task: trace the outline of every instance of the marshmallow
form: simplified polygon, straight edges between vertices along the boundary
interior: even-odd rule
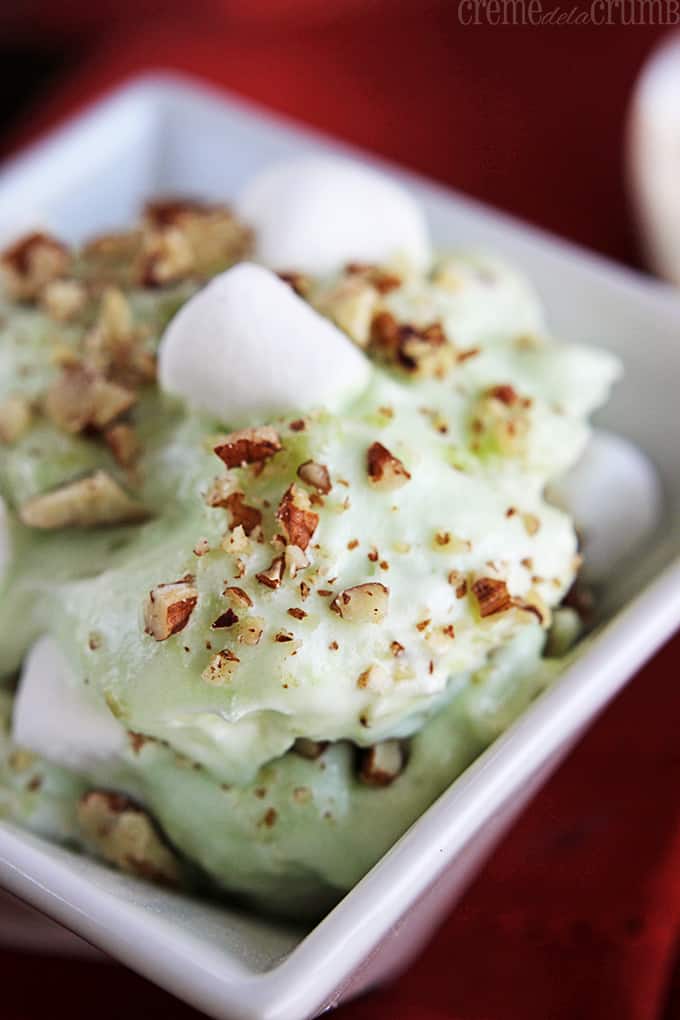
[[[431,257],[427,227],[420,207],[403,187],[377,171],[346,159],[324,156],[305,156],[277,164],[257,176],[246,186],[237,203],[236,212],[255,229],[257,258],[274,269],[302,271],[320,275],[337,271],[350,261],[383,262],[401,256],[418,269],[425,269]]]
[[[680,177],[680,149],[677,144],[680,133],[680,39],[672,36],[653,56],[643,70],[634,93],[629,120],[628,141],[628,167],[631,189],[649,257],[654,269],[667,279],[680,285],[680,192],[678,188]]]
[[[271,271],[249,263],[241,263],[215,278],[180,309],[167,328],[159,347],[159,378],[162,389],[184,399],[189,406],[231,425],[266,420],[279,414],[298,413],[320,406],[335,411],[367,385],[371,372],[370,363],[339,329],[322,317]]]
[[[57,644],[50,636],[44,636],[35,643],[25,659],[13,711],[12,738],[15,743],[34,752],[54,764],[78,771],[87,771],[107,762],[116,761],[125,747],[126,733],[106,707],[96,700],[94,695],[74,677]]]
[[[583,578],[592,583],[606,580],[618,563],[641,546],[656,528],[662,513],[662,495],[660,483],[654,467],[645,454],[631,442],[619,436],[603,431],[596,431],[580,460],[565,476],[550,486],[549,495],[552,501],[570,513],[583,537]]]

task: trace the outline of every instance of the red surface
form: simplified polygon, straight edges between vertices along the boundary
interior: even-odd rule
[[[653,27],[515,28],[461,27],[455,3],[351,3],[321,6],[312,0],[246,4],[194,3],[191,24],[160,30],[152,2],[135,5],[138,16],[119,37],[100,40],[114,5],[68,4],[68,17],[57,17],[53,5],[33,1],[21,12],[0,10],[0,26],[19,35],[26,30],[26,8],[54,36],[87,39],[94,53],[23,128],[25,138],[134,71],[165,66],[195,73],[366,146],[622,260],[634,261],[635,252],[620,171],[625,105],[638,68],[661,30]],[[680,686],[680,639],[676,639],[636,679],[609,709],[516,826],[418,962],[399,982],[339,1011],[348,1020],[509,1020],[680,1020],[680,996],[672,987],[680,914],[680,827],[678,823]],[[0,959],[2,1020],[36,1020],[59,1006],[74,1020],[163,1016],[168,1020],[198,1016],[130,973],[98,965],[42,960],[4,953]],[[115,17],[122,25],[127,8],[117,3]]]

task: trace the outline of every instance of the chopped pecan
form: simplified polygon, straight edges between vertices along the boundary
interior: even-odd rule
[[[229,600],[233,607],[243,609],[253,607],[253,602],[249,595],[241,588],[237,586],[228,586],[223,590],[222,594]]]
[[[405,467],[402,461],[393,455],[388,449],[378,442],[374,442],[367,451],[367,467],[369,479],[375,488],[387,490],[393,490],[402,486],[410,479],[411,475]]]
[[[244,501],[245,497],[243,491],[237,490],[229,495],[225,500],[224,505],[230,514],[230,528],[234,529],[241,526],[247,536],[250,536],[261,523],[262,519],[261,511],[254,507],[247,505]]]
[[[249,464],[266,461],[283,448],[278,434],[275,429],[269,426],[262,426],[257,428],[249,428],[234,432],[226,436],[214,447],[214,451],[229,468],[239,467]]]
[[[85,838],[103,858],[123,871],[167,886],[176,886],[180,878],[180,868],[176,857],[163,840],[147,813],[127,797],[121,794],[102,790],[90,790],[78,801],[77,812],[78,823]]]
[[[0,443],[10,445],[18,441],[26,432],[31,425],[32,417],[31,403],[24,397],[20,395],[10,395],[0,406]]]
[[[489,577],[482,577],[474,581],[471,587],[478,604],[480,616],[484,618],[508,610],[513,603],[505,581]]]
[[[54,320],[58,322],[67,322],[78,316],[85,306],[87,299],[87,291],[83,284],[76,280],[68,279],[59,279],[50,282],[44,287],[41,297],[41,303],[47,314]]]
[[[144,616],[145,632],[157,641],[164,641],[185,628],[198,601],[198,592],[192,575],[187,575],[178,581],[156,585],[149,593],[144,608]]]
[[[35,232],[20,239],[4,251],[0,257],[0,265],[10,299],[21,301],[28,301],[36,299],[47,284],[66,274],[70,264],[70,254],[65,245],[45,233]]]
[[[325,465],[309,460],[299,466],[297,472],[299,478],[305,483],[313,487],[323,494],[328,494],[332,487],[330,475],[328,469]]]
[[[362,751],[359,776],[366,785],[382,787],[390,785],[400,775],[405,763],[404,751],[399,740],[387,740]]]
[[[132,407],[137,398],[135,393],[80,364],[67,365],[50,386],[45,397],[45,412],[57,426],[67,432],[76,433],[88,428],[103,429]]]
[[[221,649],[211,660],[201,675],[203,680],[211,686],[221,686],[230,681],[234,674],[240,662],[239,658],[229,649]]]
[[[514,404],[519,400],[518,395],[513,386],[509,384],[501,384],[490,387],[486,392],[488,396],[499,401],[504,404],[510,406]]]
[[[380,582],[368,582],[345,589],[331,603],[330,608],[345,620],[353,622],[365,622],[380,623],[385,617],[388,611],[389,589]]]
[[[275,516],[281,524],[288,543],[296,546],[303,550],[306,550],[317,527],[319,519],[319,515],[309,509],[309,499],[306,494],[292,483],[283,495]]]
[[[69,527],[88,527],[139,522],[148,518],[149,514],[145,507],[129,496],[113,478],[103,471],[98,471],[93,474],[31,498],[20,507],[19,516],[24,524],[41,529],[53,529]]]
[[[130,425],[121,423],[110,427],[104,434],[104,439],[118,465],[124,468],[132,466],[138,458],[140,453],[140,444],[134,428]]]
[[[262,584],[272,589],[276,589],[280,587],[284,569],[284,556],[276,556],[266,570],[256,574],[256,579]]]
[[[246,618],[240,622],[237,638],[238,642],[250,646],[254,646],[258,644],[264,631],[264,618],[256,616]]]

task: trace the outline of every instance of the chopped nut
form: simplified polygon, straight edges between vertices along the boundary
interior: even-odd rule
[[[264,631],[265,618],[253,616],[254,617],[248,617],[240,622],[237,637],[238,642],[250,646],[254,646],[258,644]]]
[[[229,497],[236,491],[234,479],[227,475],[223,475],[214,479],[204,497],[204,501],[207,506],[214,508],[226,508]]]
[[[230,681],[236,670],[240,661],[238,657],[228,649],[223,649],[215,655],[201,675],[203,680],[208,684],[212,686],[221,686]]]
[[[190,243],[181,230],[171,226],[164,229],[145,233],[143,240],[143,253],[140,261],[139,280],[142,286],[149,287],[163,286],[177,282],[190,276],[195,269],[195,259]]]
[[[292,607],[287,610],[287,614],[298,620],[302,620],[306,618],[308,614],[303,609],[296,607]]]
[[[198,591],[194,584],[193,575],[187,575],[183,578],[174,582],[156,585],[150,592],[144,607],[144,616],[145,632],[159,642],[167,639],[185,628],[198,601]]]
[[[393,640],[390,645],[390,651],[394,657],[398,657],[404,654],[405,650],[404,646],[400,642]]]
[[[364,750],[361,755],[360,778],[366,785],[382,787],[390,785],[400,774],[404,765],[404,754],[401,743],[397,740],[387,740]]]
[[[521,517],[522,523],[528,535],[531,536],[535,535],[540,529],[540,519],[534,514],[526,512],[522,512]]]
[[[137,435],[133,427],[126,424],[117,424],[106,430],[104,434],[104,439],[118,465],[124,468],[132,466],[138,458],[141,450]]]
[[[244,258],[252,247],[252,232],[236,219],[228,207],[182,198],[157,201],[148,204],[145,210],[144,225],[145,256],[142,260],[141,275],[151,277],[148,281],[151,285],[159,285],[187,276],[206,277]]]
[[[272,589],[276,589],[280,587],[284,569],[284,556],[277,556],[266,570],[256,574],[256,579],[262,584]]]
[[[66,322],[76,317],[83,309],[87,300],[87,292],[83,284],[76,280],[53,280],[44,287],[41,297],[41,302],[47,314],[54,320],[58,322]]]
[[[223,539],[221,543],[221,548],[226,552],[232,555],[237,556],[250,553],[251,549],[251,543],[243,527],[240,525],[231,530]],[[242,577],[242,574],[237,575]]]
[[[304,758],[311,760],[316,760],[321,756],[328,746],[329,741],[317,741],[302,737],[298,737],[295,741],[292,748],[293,752]]]
[[[427,376],[442,377],[455,366],[457,359],[456,348],[448,341],[440,322],[434,322],[427,326],[417,326],[407,323],[399,323],[391,312],[381,311],[372,318],[370,344],[377,354],[390,363],[395,364],[411,373]]]
[[[398,288],[402,285],[402,280],[400,276],[394,272],[380,267],[376,265],[358,262],[351,262],[346,265],[345,270],[348,275],[353,276],[358,276],[370,282],[373,287],[381,294],[386,294]]]
[[[225,629],[230,627],[239,622],[239,618],[233,610],[229,608],[216,619],[211,625],[211,629]]]
[[[226,499],[224,505],[230,514],[230,527],[232,530],[238,527],[242,527],[246,535],[250,536],[261,523],[262,519],[262,513],[257,509],[244,503],[244,492],[237,490],[229,495]]]
[[[378,442],[374,442],[369,448],[367,454],[367,466],[369,479],[375,488],[386,490],[394,490],[404,485],[412,477],[400,459],[395,457],[388,449]]]
[[[21,521],[28,526],[43,529],[52,529],[70,527],[88,527],[140,522],[148,518],[149,514],[144,506],[131,498],[112,477],[102,470],[93,474],[31,498],[20,507],[19,514]]]
[[[274,641],[278,643],[285,643],[290,642],[295,640],[295,636],[291,631],[279,630],[274,636]]]
[[[489,577],[483,577],[477,579],[472,585],[472,591],[478,603],[480,616],[484,618],[509,609],[512,605],[512,600],[505,581]]]
[[[236,586],[229,586],[224,589],[222,593],[230,602],[234,608],[249,608],[253,606],[253,602],[249,595],[241,588]]]
[[[202,537],[198,539],[193,548],[193,554],[200,558],[210,552],[210,544],[208,538]]]
[[[348,588],[341,592],[331,603],[330,608],[345,620],[352,622],[365,622],[380,623],[386,616],[388,609],[389,589],[380,582],[370,582]]]
[[[305,483],[313,487],[323,494],[328,494],[331,490],[332,486],[329,472],[326,466],[310,460],[300,465],[297,472],[299,478]]]
[[[180,876],[179,864],[175,856],[163,841],[148,814],[124,795],[107,791],[91,790],[82,797],[77,806],[78,822],[85,838],[105,860],[126,872],[165,885],[174,886],[178,884]]]
[[[487,391],[487,395],[509,406],[517,402],[518,396],[513,386],[509,384],[503,384],[490,387]]]
[[[282,498],[276,513],[276,518],[281,524],[289,544],[297,546],[302,550],[306,550],[316,529],[319,519],[319,515],[308,509],[309,500],[306,494],[292,483],[289,487]]]
[[[70,256],[67,248],[54,238],[44,233],[36,232],[22,238],[4,251],[0,257],[0,265],[10,299],[20,301],[30,301],[36,299],[47,284],[65,274],[69,268]]]
[[[18,441],[26,432],[31,425],[32,417],[32,411],[30,403],[25,397],[18,395],[10,395],[0,407],[0,443],[9,445]]]
[[[379,291],[369,281],[359,276],[351,276],[340,280],[329,289],[320,294],[315,303],[318,310],[324,315],[328,317],[360,347],[366,347],[371,337],[372,324],[379,301]]]
[[[255,463],[264,462],[283,448],[278,433],[269,425],[256,428],[250,428],[231,433],[219,441],[214,447],[214,451],[229,469]]]
[[[298,572],[308,566],[309,562],[305,553],[299,546],[288,544],[285,548],[284,554],[285,566],[291,578],[295,578]]]
[[[357,682],[357,686],[362,689],[368,689],[377,693],[382,693],[389,689],[391,682],[389,675],[385,669],[378,664],[372,664],[359,675]]]
[[[76,433],[88,428],[103,429],[132,406],[137,398],[134,392],[92,371],[81,364],[67,365],[50,386],[45,397],[45,411],[54,423],[67,432]]]

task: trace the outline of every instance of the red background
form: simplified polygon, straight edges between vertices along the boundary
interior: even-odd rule
[[[29,58],[41,53],[41,101],[4,133],[5,152],[135,70],[164,67],[190,71],[365,146],[621,260],[636,262],[636,246],[623,183],[622,156],[626,107],[637,71],[663,30],[653,26],[562,27],[462,26],[453,2],[259,0],[247,4],[194,0],[188,10],[183,3],[28,2],[0,7],[0,50]],[[680,685],[680,639],[676,639],[637,678],[608,710],[522,818],[418,962],[398,983],[343,1008],[337,1016],[354,1020],[445,1020],[680,1020],[680,981],[674,979],[680,912],[680,828],[678,824]],[[123,969],[6,953],[0,955],[0,1016],[5,1020],[34,1020],[66,1009],[71,1020],[164,1016],[168,1020],[188,1020],[199,1015]]]

